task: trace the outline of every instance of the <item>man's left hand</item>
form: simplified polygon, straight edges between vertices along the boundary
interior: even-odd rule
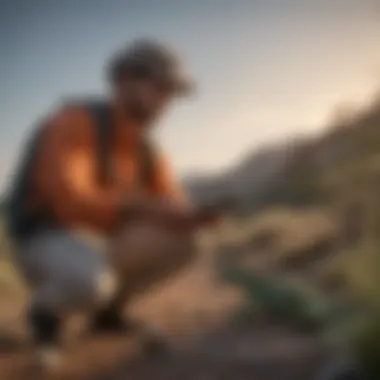
[[[218,207],[212,206],[207,206],[199,209],[196,213],[195,220],[195,224],[200,227],[210,225],[212,225],[220,221],[220,220],[222,216],[221,212]]]

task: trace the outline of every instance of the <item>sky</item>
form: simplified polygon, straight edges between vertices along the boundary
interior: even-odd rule
[[[4,186],[20,149],[20,143],[36,121],[53,107],[63,97],[77,97],[108,92],[103,70],[108,58],[115,50],[139,37],[154,37],[162,40],[177,49],[198,85],[198,93],[192,99],[179,101],[161,123],[159,131],[162,144],[172,158],[175,169],[179,174],[216,170],[226,167],[250,150],[265,144],[299,134],[315,133],[325,127],[333,108],[340,103],[364,103],[380,83],[380,0],[138,0],[1,0],[0,8],[0,186]]]

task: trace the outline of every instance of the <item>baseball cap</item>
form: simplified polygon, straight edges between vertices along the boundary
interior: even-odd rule
[[[111,62],[109,70],[109,74],[111,81],[115,83],[125,75],[130,75],[136,77],[152,78],[160,83],[178,95],[182,96],[191,94],[195,89],[194,83],[185,71],[182,63],[178,55],[168,46],[155,40],[149,39],[141,39],[135,41],[117,53]]]

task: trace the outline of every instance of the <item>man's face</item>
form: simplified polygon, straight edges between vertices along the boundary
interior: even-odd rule
[[[160,117],[167,108],[173,98],[172,91],[158,82],[151,79],[141,79],[127,78],[120,82],[117,88],[118,97],[126,112],[130,116],[143,124],[148,124]]]

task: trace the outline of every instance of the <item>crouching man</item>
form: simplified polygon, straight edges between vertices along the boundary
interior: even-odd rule
[[[112,94],[105,100],[73,100],[49,117],[35,130],[19,169],[9,203],[9,219],[10,229],[17,243],[17,258],[19,266],[31,288],[32,297],[28,315],[28,323],[43,364],[51,365],[52,357],[57,358],[61,347],[61,330],[63,321],[72,313],[85,311],[90,313],[92,332],[118,332],[132,329],[135,325],[123,315],[126,302],[134,295],[186,265],[194,256],[193,234],[196,229],[213,219],[212,213],[190,207],[161,154],[153,149],[150,136],[154,122],[177,97],[188,94],[191,87],[175,54],[166,47],[153,41],[138,41],[116,54],[108,68]]]

